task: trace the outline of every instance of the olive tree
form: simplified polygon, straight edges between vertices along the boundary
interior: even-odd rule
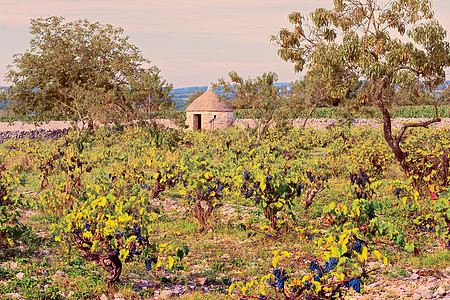
[[[30,29],[32,37],[29,49],[23,53],[14,55],[13,65],[9,66],[5,77],[12,84],[7,93],[8,105],[7,109],[18,115],[35,114],[37,122],[46,121],[60,117],[73,121],[91,124],[96,121],[102,123],[114,122],[119,123],[148,117],[150,111],[159,111],[173,106],[169,93],[172,88],[160,75],[157,67],[150,65],[150,61],[143,57],[138,47],[128,42],[129,37],[123,35],[123,29],[108,24],[92,23],[86,20],[78,20],[67,23],[63,17],[54,17],[32,19]]]
[[[222,85],[224,94],[228,93],[232,93],[235,97],[231,100],[234,107],[245,109],[250,109],[252,112],[252,116],[255,120],[256,124],[256,144],[258,144],[274,120],[280,123],[283,121],[283,114],[279,111],[286,107],[287,101],[286,97],[279,95],[281,89],[275,85],[278,79],[277,74],[273,72],[265,73],[261,76],[245,79],[239,76],[235,71],[229,72],[230,82],[220,78],[218,84],[215,84],[215,88]]]
[[[319,8],[312,12],[309,18],[298,12],[294,12],[289,15],[289,20],[294,29],[282,29],[270,39],[279,47],[278,54],[285,61],[293,62],[295,71],[299,72],[306,69],[309,75],[324,78],[335,83],[329,85],[328,94],[333,97],[344,97],[350,92],[357,92],[353,100],[360,105],[373,105],[382,113],[384,138],[405,171],[408,172],[411,167],[406,160],[406,155],[400,145],[405,132],[409,127],[425,127],[440,120],[436,110],[435,118],[421,122],[405,123],[395,135],[392,130],[390,109],[393,100],[398,101],[399,97],[392,97],[399,91],[398,86],[410,86],[415,82],[420,82],[429,92],[445,80],[445,68],[450,65],[450,48],[446,38],[446,32],[435,18],[430,0],[392,0],[380,6],[376,0],[335,0],[333,9]],[[359,80],[363,83],[355,90],[355,80]]]

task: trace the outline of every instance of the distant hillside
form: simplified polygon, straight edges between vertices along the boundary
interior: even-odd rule
[[[206,92],[208,86],[191,86],[193,87],[173,88],[169,95],[174,95],[172,99],[175,103],[175,110],[180,111],[185,110],[188,104],[188,97],[192,94],[199,90]],[[285,87],[290,87],[290,83],[282,82],[284,83],[276,83],[274,84],[282,89]],[[442,90],[446,87],[450,85],[450,81],[446,81],[445,83],[440,85],[437,89],[437,91]],[[222,95],[222,90],[221,86],[218,90],[214,90],[217,94]],[[6,104],[0,102],[0,110],[4,108]],[[8,88],[0,86],[0,90],[2,89],[6,90]]]

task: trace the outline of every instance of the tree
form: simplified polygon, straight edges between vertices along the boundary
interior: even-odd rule
[[[350,92],[356,92],[354,99],[360,105],[373,105],[381,112],[383,119],[383,133],[385,139],[406,173],[410,171],[411,166],[406,160],[406,154],[401,148],[400,143],[407,129],[413,127],[426,127],[440,120],[436,110],[436,115],[433,119],[422,122],[404,124],[394,136],[391,125],[391,115],[389,110],[397,92],[401,90],[396,87],[406,87],[414,82],[421,82],[429,92],[445,80],[444,68],[450,65],[450,48],[446,38],[446,32],[434,17],[430,0],[392,0],[382,6],[378,5],[376,0],[335,0],[333,9],[319,8],[312,12],[310,20],[298,12],[290,13],[289,20],[294,26],[294,30],[282,29],[275,35],[270,40],[279,46],[278,54],[285,61],[293,62],[295,71],[301,71],[306,68],[311,76],[326,78],[334,82],[328,89],[328,95],[342,97]],[[355,80],[362,80],[356,91],[353,87]]]
[[[188,97],[188,103],[190,104],[196,99],[201,96],[204,92],[205,91],[197,90]]]
[[[54,17],[32,19],[30,30],[32,37],[29,50],[22,54],[14,54],[13,66],[9,66],[6,79],[14,84],[7,90],[8,109],[20,116],[35,112],[37,121],[47,121],[61,116],[71,121],[91,124],[95,121],[103,123],[113,122],[118,123],[148,117],[149,111],[162,110],[172,106],[170,91],[173,87],[159,76],[160,71],[155,66],[143,67],[151,63],[143,57],[139,49],[128,42],[129,37],[123,35],[123,29],[114,27],[108,24],[90,23],[86,20],[79,20],[71,22],[65,22],[63,17]]]
[[[226,82],[223,78],[219,79],[219,83],[214,85],[216,89],[219,86],[223,86],[223,93],[233,93],[235,97],[232,101],[234,106],[252,110],[253,116],[256,122],[256,129],[257,133],[256,144],[258,144],[263,136],[266,132],[273,120],[278,117],[279,121],[282,121],[282,114],[277,114],[282,108],[286,106],[287,98],[280,96],[278,87],[274,85],[277,82],[278,78],[277,74],[273,72],[265,73],[261,76],[257,76],[254,80],[250,78],[245,80],[234,71],[229,72],[230,82]]]

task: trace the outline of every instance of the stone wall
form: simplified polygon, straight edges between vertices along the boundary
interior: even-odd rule
[[[309,119],[307,120],[305,128],[309,128],[310,127],[314,129],[323,130],[339,125],[339,121],[335,119],[327,118],[321,119]],[[382,121],[375,119],[370,119],[358,118],[353,120],[352,127],[361,126],[367,126],[372,127],[376,129],[382,129]],[[405,122],[419,122],[424,121],[430,119],[422,118],[397,118],[392,120],[392,126],[394,129],[398,128]],[[255,120],[251,119],[236,119],[234,122],[234,126],[242,128],[252,127],[256,126]],[[436,128],[450,127],[450,118],[441,118],[441,122],[435,123],[429,126],[431,128]],[[305,120],[303,119],[292,119],[292,125],[298,128],[302,127]]]
[[[40,138],[47,140],[52,139],[52,140],[61,138],[67,133],[68,129],[38,129],[34,130],[28,130],[22,131],[18,130],[0,131],[0,144],[7,140],[12,139],[18,139],[31,138],[29,139]]]
[[[34,138],[41,138],[45,140],[52,139],[58,139],[65,135],[72,126],[70,122],[54,121],[38,126],[21,122],[8,123],[0,122],[0,144],[9,139]],[[339,125],[337,119],[307,119],[306,128],[310,127],[314,129],[324,130],[331,127]],[[369,126],[377,129],[381,129],[382,125],[381,121],[374,119],[364,119],[360,118],[353,120],[352,126]],[[257,123],[252,119],[235,119],[233,125],[241,128],[254,127]],[[392,119],[392,125],[394,129],[400,127],[403,122],[417,122],[429,119],[410,118],[406,119],[402,118]],[[441,122],[430,125],[430,128],[439,128],[450,127],[450,118],[442,118]],[[161,119],[156,121],[157,123],[170,128],[178,127],[170,120]],[[300,127],[303,125],[304,119],[296,119],[292,121],[293,126]],[[217,126],[219,124],[224,124],[233,120],[228,117],[224,117],[220,123],[216,123],[214,128],[222,128]],[[208,125],[201,125],[209,127],[209,120],[213,119],[214,113],[207,113],[211,115],[204,116]],[[216,120],[219,113],[216,113]]]

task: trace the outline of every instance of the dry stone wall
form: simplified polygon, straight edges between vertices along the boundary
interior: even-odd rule
[[[52,121],[38,126],[31,124],[20,122],[15,122],[11,124],[6,122],[0,122],[0,143],[2,143],[6,140],[11,139],[34,138],[41,138],[45,140],[50,139],[58,139],[65,135],[72,126],[70,122],[56,121]],[[338,119],[308,119],[306,125],[307,129],[309,127],[316,129],[323,130],[339,125]],[[382,124],[380,120],[360,118],[353,120],[352,126],[369,126],[377,129],[381,128]],[[392,125],[394,129],[400,127],[403,122],[415,122],[429,120],[421,118],[398,118],[392,120]],[[233,126],[244,128],[256,126],[255,120],[249,119],[235,119]],[[436,128],[450,127],[450,118],[442,118],[441,122],[433,124],[429,127]],[[171,120],[157,120],[157,123],[172,128],[176,128],[176,126]],[[293,126],[300,127],[304,124],[304,119],[295,119],[293,122]]]
[[[336,119],[326,118],[321,119],[308,119],[306,124],[306,128],[310,127],[314,129],[323,130],[339,125],[339,121]],[[376,129],[381,129],[382,125],[382,120],[358,118],[353,120],[352,125],[353,127],[358,126],[368,126],[372,127]],[[421,118],[397,118],[392,120],[392,126],[394,129],[398,128],[405,122],[418,122],[425,121],[431,119]],[[252,127],[256,126],[255,120],[251,119],[236,119],[234,122],[234,126],[242,128]],[[442,118],[441,122],[430,125],[431,128],[436,128],[450,127],[450,118]],[[291,122],[293,126],[299,128],[303,126],[305,119],[295,119]]]

